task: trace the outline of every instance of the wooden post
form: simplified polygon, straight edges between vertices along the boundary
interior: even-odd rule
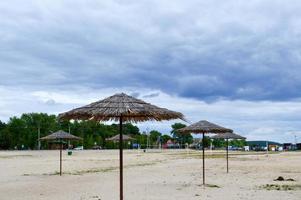
[[[120,200],[123,200],[123,141],[122,124],[122,115],[120,118],[119,130],[120,128],[119,139],[119,152],[120,168]]]
[[[228,158],[228,153],[229,149],[228,151],[229,146],[229,142],[227,137],[226,141],[227,139],[227,145],[226,149],[227,155],[227,173],[229,173],[229,169]]]
[[[202,144],[203,158],[203,184],[205,187],[205,154],[204,139],[204,131],[203,133]]]
[[[42,149],[41,148],[40,134],[40,123],[38,126],[38,150]]]
[[[60,141],[60,176],[62,176],[62,145],[63,145],[62,141]]]

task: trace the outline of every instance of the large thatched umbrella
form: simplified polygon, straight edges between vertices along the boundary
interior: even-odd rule
[[[222,134],[217,134],[217,135],[210,137],[213,139],[226,139],[226,152],[227,168],[227,173],[229,173],[229,165],[228,156],[229,152],[228,154],[229,148],[229,139],[246,139],[246,138],[237,134],[229,132]]]
[[[158,121],[176,119],[184,119],[184,117],[181,113],[172,111],[152,105],[143,101],[127,95],[123,93],[121,93],[109,97],[103,100],[95,102],[85,106],[78,108],[74,109],[70,111],[59,115],[60,118],[70,120],[70,119],[85,120],[108,121],[119,121],[119,137],[120,173],[120,200],[123,200],[123,139],[122,126],[123,122],[140,122],[150,120],[154,120]]]
[[[205,120],[201,120],[203,121],[200,121],[184,128],[177,130],[178,131],[181,133],[189,133],[202,134],[202,142],[203,160],[203,185],[205,185],[205,156],[204,139],[204,135],[208,133],[217,133],[234,132],[230,129],[228,129],[215,124],[207,121]]]
[[[49,140],[57,141],[60,145],[60,177],[62,174],[62,152],[63,144],[63,140],[82,140],[82,138],[78,137],[68,133],[61,130],[58,131],[47,136],[43,137],[38,140],[40,140],[51,141]]]

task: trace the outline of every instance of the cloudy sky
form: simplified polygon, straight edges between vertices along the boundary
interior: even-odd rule
[[[297,0],[230,0],[226,1],[214,0],[155,0],[151,1],[143,0],[84,0],[12,0],[0,2],[0,120],[8,121],[9,117],[26,112],[46,112],[56,114],[103,98],[118,92],[125,92],[154,104],[184,113],[189,121],[193,122],[204,119],[229,127],[252,140],[266,139],[283,142],[294,142],[294,135],[301,142],[301,9],[301,2]],[[158,123],[157,122],[139,124],[142,131],[147,129],[157,129],[168,134],[171,122]]]

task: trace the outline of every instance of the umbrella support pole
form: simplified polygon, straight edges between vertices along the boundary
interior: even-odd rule
[[[203,135],[202,138],[202,144],[203,158],[202,156],[203,160],[203,184],[205,187],[205,154],[204,139],[204,133],[201,135]]]
[[[120,122],[119,126],[120,131],[119,136],[119,152],[120,168],[120,200],[123,200],[123,141],[122,124],[122,117],[120,117]]]
[[[62,176],[62,145],[63,145],[61,141],[60,146],[60,176]]]
[[[228,158],[229,152],[228,154],[229,148],[229,139],[227,139],[227,143],[226,146],[227,144],[226,149],[226,155],[227,153],[226,158],[227,156],[226,160],[227,158],[227,173],[229,173],[229,163]]]

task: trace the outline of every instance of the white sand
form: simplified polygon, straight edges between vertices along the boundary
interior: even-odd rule
[[[201,152],[192,151],[188,152],[175,150],[153,151],[145,153],[134,151],[125,151],[124,171],[125,175],[124,181],[125,187],[125,200],[197,200],[204,199],[225,200],[248,199],[282,200],[286,199],[301,200],[301,188],[289,191],[266,190],[258,187],[267,184],[276,184],[301,185],[301,152],[282,153],[267,156],[258,154],[250,155],[231,155],[230,162],[230,174],[225,173],[226,163],[224,158],[220,156],[222,152],[214,152],[215,158],[206,159],[206,183],[219,186],[219,188],[205,187],[201,186],[202,180],[202,162],[200,158]],[[0,156],[0,200],[85,200],[118,200],[119,192],[118,151],[75,151],[72,156],[68,156],[64,151],[63,170],[65,174],[61,177],[55,174],[59,168],[59,151],[1,151]],[[295,179],[295,182],[277,182],[272,180],[279,176]],[[209,156],[211,152],[206,152]]]

